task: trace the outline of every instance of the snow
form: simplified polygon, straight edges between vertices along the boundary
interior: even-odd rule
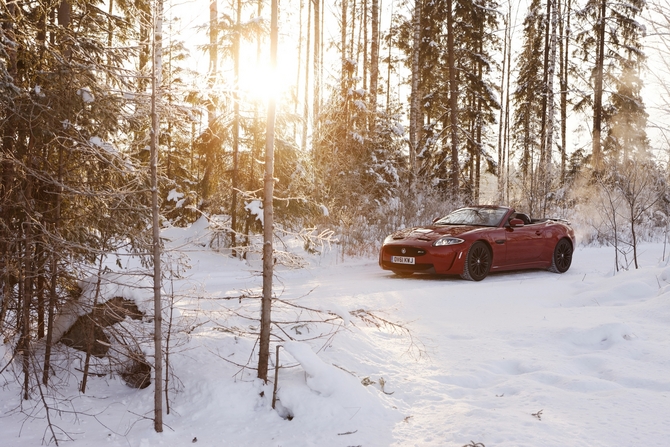
[[[391,130],[395,135],[400,136],[404,134],[405,130],[404,126],[399,122],[397,122],[391,129]]]
[[[70,302],[64,306],[54,320],[53,339],[57,341],[66,333],[79,317],[88,313],[95,304],[101,304],[115,297],[119,297],[134,301],[140,311],[145,314],[153,314],[153,295],[152,290],[153,284],[145,277],[139,276],[130,278],[126,275],[111,273],[105,273],[100,276],[100,283],[98,284],[97,277],[90,277],[80,281],[78,285],[81,290],[81,295],[78,300]],[[43,344],[39,343],[38,348],[43,350]]]
[[[93,94],[90,89],[91,88],[85,87],[77,89],[77,93],[82,99],[84,103],[90,103],[94,102],[95,99]]]
[[[81,290],[81,296],[79,300],[81,310],[80,316],[91,310],[87,310],[97,302],[99,304],[115,297],[120,297],[125,299],[134,301],[140,311],[144,313],[153,313],[153,282],[143,276],[137,276],[131,277],[114,273],[103,273],[100,277],[100,282],[98,286],[97,276],[89,277],[78,283]]]
[[[171,189],[173,190],[170,190],[167,197],[167,201],[172,201],[177,202],[182,198],[184,197],[184,194],[179,192],[175,189]]]
[[[263,214],[262,201],[258,200],[253,200],[246,203],[245,208],[252,215],[263,225]]]
[[[402,279],[380,269],[374,258],[344,259],[335,252],[307,258],[310,267],[293,271],[276,265],[276,295],[291,308],[276,302],[273,316],[297,323],[281,335],[276,411],[272,409],[275,355],[273,344],[268,385],[255,378],[254,338],[243,333],[257,331],[257,322],[240,314],[257,318],[258,302],[239,296],[259,294],[262,279],[258,273],[258,261],[246,262],[211,251],[202,241],[209,237],[206,218],[187,228],[167,228],[163,233],[168,248],[180,247],[173,255],[186,255],[191,268],[185,278],[173,283],[180,297],[176,305],[187,329],[176,334],[171,346],[170,414],[164,414],[165,431],[157,435],[152,425],[153,385],[143,390],[128,388],[119,377],[89,377],[86,395],[77,392],[80,371],[56,371],[58,392],[47,397],[60,445],[130,447],[194,445],[201,446],[462,446],[473,441],[487,446],[666,446],[670,437],[670,331],[670,267],[662,260],[663,244],[642,245],[640,270],[613,272],[613,248],[578,247],[570,271],[561,275],[540,270],[493,274],[481,282],[468,282],[455,277],[417,276]],[[30,401],[21,401],[20,360],[3,372],[0,393],[0,425],[4,446],[25,447],[46,444],[50,437],[40,396],[35,388]],[[151,293],[146,283],[134,292],[113,277],[102,293],[133,295],[141,301]],[[388,326],[367,324],[355,314],[360,308],[410,329],[411,335]],[[298,319],[318,320],[313,312],[295,308],[322,309],[331,323],[297,324]],[[9,344],[0,345],[0,369],[5,368],[13,353]],[[74,357],[73,350],[60,346],[57,352]],[[91,281],[81,284],[90,291]]]
[[[97,136],[94,136],[89,139],[89,143],[94,146],[104,149],[106,151],[111,154],[118,154],[118,152],[114,146],[110,143],[105,141],[101,138]]]
[[[365,102],[361,100],[354,100],[353,102],[356,107],[360,110],[362,111],[366,111],[367,110],[367,106]]]
[[[179,192],[175,189],[171,189],[173,190],[170,190],[167,197],[167,201],[174,201],[175,203],[175,208],[181,208],[186,201],[186,199],[184,199],[184,194],[180,192]]]

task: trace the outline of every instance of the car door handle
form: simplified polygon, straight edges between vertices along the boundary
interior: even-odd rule
[[[497,245],[498,244],[504,244],[505,242],[505,240],[503,239],[501,240],[497,240],[495,241]]]
[[[539,236],[541,235],[541,230],[540,232],[539,230],[534,233]]]

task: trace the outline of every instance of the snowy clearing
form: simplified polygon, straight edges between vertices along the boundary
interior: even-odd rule
[[[670,440],[670,331],[670,270],[661,260],[662,244],[642,246],[642,269],[612,274],[612,248],[577,248],[571,270],[562,275],[541,271],[492,274],[481,283],[468,282],[455,277],[417,276],[402,279],[380,269],[374,259],[339,261],[334,254],[314,259],[310,268],[295,270],[279,269],[276,285],[280,300],[328,312],[334,323],[295,324],[289,336],[304,340],[325,332],[325,338],[283,343],[280,353],[277,412],[271,409],[273,384],[261,385],[252,370],[244,370],[232,363],[247,364],[254,342],[241,334],[255,324],[243,315],[258,318],[255,301],[230,299],[260,288],[259,262],[244,263],[192,243],[182,248],[190,260],[189,277],[175,286],[193,295],[176,303],[181,316],[192,323],[191,335],[171,353],[171,366],[177,379],[171,382],[170,409],[164,434],[153,433],[152,415],[153,385],[143,390],[130,389],[117,377],[91,377],[86,395],[77,393],[79,376],[66,374],[57,399],[48,400],[62,411],[49,413],[61,445],[146,447],[153,446],[461,446],[473,442],[493,446],[666,446]],[[5,446],[37,446],[51,439],[38,393],[31,401],[21,402],[19,387],[7,370],[2,376],[0,426]],[[390,321],[404,324],[412,335],[366,324],[351,311],[367,309]],[[176,244],[195,240],[197,228],[186,230],[172,229],[167,233]],[[300,313],[303,319],[314,314],[285,307],[274,315],[285,319]],[[12,355],[7,345],[3,345],[2,368]],[[237,317],[226,311],[235,307]]]

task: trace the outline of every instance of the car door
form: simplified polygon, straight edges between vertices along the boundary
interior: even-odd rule
[[[487,238],[492,250],[493,259],[492,270],[494,270],[506,266],[507,248],[505,231],[505,228],[498,228],[492,229],[488,232]]]
[[[545,251],[546,240],[544,236],[543,224],[532,224],[514,227],[506,226],[506,243],[507,247],[506,254],[506,265],[519,265],[531,263],[539,261]]]

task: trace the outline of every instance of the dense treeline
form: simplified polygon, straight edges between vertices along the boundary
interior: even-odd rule
[[[646,133],[648,117],[642,95],[645,65],[643,1],[617,3],[606,0],[529,0],[522,23],[513,23],[517,6],[489,0],[404,1],[338,0],[336,8],[322,0],[293,0],[281,5],[279,29],[286,29],[282,43],[295,74],[294,86],[278,100],[275,130],[275,210],[277,226],[286,230],[324,226],[336,229],[345,253],[369,251],[387,230],[428,220],[459,204],[501,202],[523,207],[533,215],[568,214],[589,202],[599,210],[601,218],[592,222],[592,237],[613,243],[623,254],[634,249],[645,221],[665,225],[665,170]],[[149,164],[151,79],[154,5],[150,0],[125,1],[13,0],[0,3],[0,171],[0,333],[26,355],[34,339],[46,339],[43,382],[48,382],[51,323],[59,307],[78,295],[77,281],[99,271],[104,259],[134,254],[150,261],[151,225]],[[193,49],[176,17],[168,17],[164,31],[160,112],[159,169],[162,218],[175,225],[186,225],[203,216],[222,221],[226,240],[218,242],[242,258],[261,229],[256,206],[261,203],[266,103],[241,89],[243,58],[260,61],[267,57],[269,4],[262,0],[202,3],[201,33],[207,43]],[[206,74],[193,71],[192,52],[203,52],[210,61]]]

